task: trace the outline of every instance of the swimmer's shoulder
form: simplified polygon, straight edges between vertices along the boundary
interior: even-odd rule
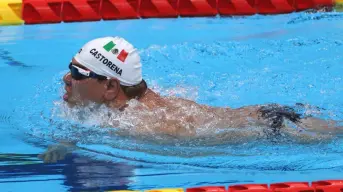
[[[150,109],[153,109],[167,106],[169,104],[165,101],[167,100],[161,96],[157,93],[153,91],[150,89],[148,89],[144,95],[139,100],[139,102],[143,104],[145,106]]]

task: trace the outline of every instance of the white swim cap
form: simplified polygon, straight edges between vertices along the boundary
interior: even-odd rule
[[[141,68],[142,66],[138,52],[131,44],[124,39],[120,37],[105,37],[92,40],[86,43],[75,56],[74,59],[82,65],[99,75],[102,75],[108,77],[114,77],[119,79],[121,85],[130,86],[139,84],[142,80],[142,72]]]

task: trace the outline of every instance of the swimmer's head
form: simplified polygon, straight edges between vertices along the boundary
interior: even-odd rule
[[[109,104],[112,106],[121,101],[125,101],[134,98],[138,98],[144,94],[147,89],[146,83],[142,77],[142,66],[138,52],[131,44],[124,39],[119,37],[105,37],[103,38],[98,38],[87,42],[73,58],[69,65],[70,72],[64,76],[65,88],[67,92],[64,96],[65,100],[71,103],[78,103],[90,101],[98,103],[104,103]]]

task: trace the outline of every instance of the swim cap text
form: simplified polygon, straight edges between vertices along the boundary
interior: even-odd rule
[[[108,67],[117,74],[121,76],[122,74],[122,69],[118,67],[113,63],[110,61],[104,56],[100,53],[94,48],[90,50],[90,53],[97,59],[101,62]]]

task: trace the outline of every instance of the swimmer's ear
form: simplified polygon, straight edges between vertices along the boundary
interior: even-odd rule
[[[106,86],[105,84],[106,88],[104,95],[105,100],[106,100],[110,101],[115,99],[118,96],[120,88],[119,80],[115,79],[117,78],[112,78],[108,80],[107,79]]]

